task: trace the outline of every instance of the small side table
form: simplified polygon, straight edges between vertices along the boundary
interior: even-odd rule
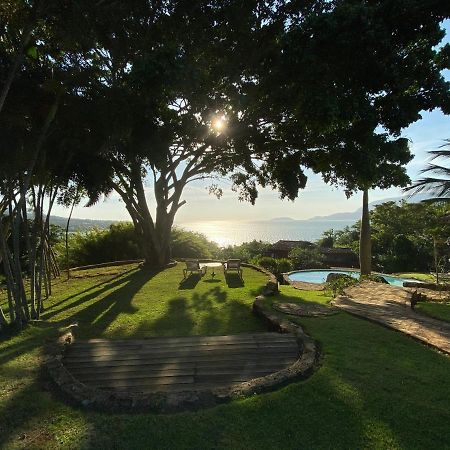
[[[209,268],[207,267],[212,268],[211,277],[213,280],[216,275],[215,268],[222,267],[223,265],[222,263],[218,262],[208,262],[206,263],[200,263],[200,267],[202,268],[204,267]]]

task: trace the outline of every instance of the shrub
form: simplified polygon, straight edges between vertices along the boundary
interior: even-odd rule
[[[133,224],[124,222],[113,224],[107,229],[100,229],[96,228],[86,231],[69,234],[69,267],[81,266],[121,260],[130,260],[143,258],[139,243],[136,237]],[[210,258],[215,257],[219,250],[217,244],[208,240],[205,236],[201,234],[174,228],[171,235],[172,243],[172,253],[174,257],[185,258]],[[64,240],[57,243],[54,248],[61,268],[66,268],[65,244]]]
[[[262,241],[253,240],[253,241],[244,243],[239,245],[228,246],[220,250],[220,259],[228,259],[235,258],[240,259],[244,261],[249,261],[260,258],[271,244]]]
[[[290,271],[292,269],[292,265],[290,260],[286,258],[282,258],[278,259],[266,256],[259,256],[261,257],[253,258],[250,262],[254,264],[264,268],[272,273],[276,275],[286,272]]]
[[[343,294],[345,289],[358,283],[359,283],[359,280],[348,275],[343,275],[332,279],[326,283],[326,289],[332,292],[334,298],[338,294]]]
[[[277,262],[275,258],[270,257],[266,256],[261,256],[263,257],[259,257],[252,260],[253,263],[266,269],[272,273],[275,273],[277,270]]]
[[[289,254],[289,258],[291,259],[293,267],[296,269],[319,269],[325,267],[324,258],[320,251],[317,247],[312,248],[294,248]]]
[[[142,257],[141,251],[134,232],[133,224],[129,223],[112,224],[108,229],[102,229],[94,228],[87,231],[73,233],[69,235],[69,266],[71,267],[87,265],[119,260],[138,259]],[[55,246],[55,250],[60,266],[65,268],[66,264],[65,241],[60,241]]]
[[[205,235],[198,233],[177,228],[173,228],[172,231],[171,238],[172,256],[175,258],[216,258],[219,252],[219,248],[216,243],[208,240]]]
[[[276,259],[277,265],[277,273],[283,273],[288,272],[292,270],[292,264],[290,259],[286,258],[281,258],[277,260]]]

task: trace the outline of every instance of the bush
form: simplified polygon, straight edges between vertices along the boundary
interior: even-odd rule
[[[296,269],[319,269],[325,267],[324,258],[320,251],[317,247],[312,248],[294,248],[289,254],[289,258],[291,259],[293,267]]]
[[[343,294],[345,289],[358,283],[359,283],[359,280],[348,275],[343,275],[332,279],[326,283],[326,289],[332,292],[334,298],[338,294]]]
[[[254,259],[252,261],[254,264],[264,268],[270,272],[274,274],[277,270],[277,262],[275,258],[270,257],[266,256],[262,256]]]
[[[275,261],[277,261],[277,273],[284,273],[288,272],[292,270],[292,264],[290,259],[286,258],[281,258]]]
[[[264,256],[260,256],[251,260],[252,263],[259,266],[264,268],[272,273],[276,275],[286,272],[289,272],[292,268],[291,262],[289,259],[285,258],[276,259],[271,257]]]
[[[208,240],[205,235],[198,233],[177,228],[173,228],[171,236],[172,256],[175,258],[216,258],[219,252],[219,248],[216,243]]]
[[[220,250],[220,258],[225,260],[235,258],[248,262],[253,259],[261,257],[265,252],[270,245],[269,243],[261,241],[254,240],[250,242],[246,242],[240,245],[229,246],[224,248]]]
[[[69,267],[89,265],[113,261],[139,259],[143,258],[139,243],[136,237],[133,224],[124,222],[111,225],[108,229],[100,229],[96,228],[86,231],[69,234]],[[204,235],[175,228],[172,231],[172,256],[182,258],[215,258],[219,250],[217,244],[208,240]],[[57,243],[54,248],[61,268],[66,268],[65,244],[64,240]]]
[[[112,224],[108,229],[100,229],[96,228],[86,231],[73,233],[69,235],[69,267],[74,267],[120,260],[137,259],[142,258],[140,247],[135,236],[133,224],[129,223]],[[58,262],[62,268],[66,267],[65,241],[60,241],[55,246],[55,252],[58,258]]]

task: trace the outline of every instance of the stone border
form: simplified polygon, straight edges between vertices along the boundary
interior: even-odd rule
[[[143,259],[138,259],[136,260],[126,260],[109,262],[90,265],[71,268],[68,270],[73,271],[80,271],[98,268],[106,267],[110,266],[112,267],[125,265],[137,263],[142,263],[146,261]],[[173,261],[169,263],[163,268],[169,268],[173,267],[178,263],[175,261]]]
[[[450,291],[450,284],[440,284],[424,282],[417,281],[411,282],[413,281],[406,281],[403,283],[403,287],[414,288],[418,288],[427,289],[435,291]]]
[[[74,335],[71,329],[62,334],[56,342],[45,345],[45,365],[52,379],[63,393],[78,404],[84,407],[107,411],[138,412],[149,411],[167,413],[211,407],[231,400],[245,397],[272,390],[294,380],[308,377],[315,369],[318,359],[318,351],[315,343],[303,330],[301,326],[281,318],[267,309],[264,304],[265,296],[260,294],[253,303],[253,314],[263,318],[270,329],[282,333],[292,333],[296,336],[299,348],[299,359],[288,367],[263,377],[257,378],[228,387],[209,390],[177,392],[175,393],[157,392],[145,394],[137,392],[117,391],[109,391],[88,386],[76,379],[64,365],[63,360],[66,350],[75,340]],[[269,281],[265,288],[273,294],[274,275],[264,269],[249,265],[244,265],[269,275]]]
[[[68,269],[71,271],[80,271],[111,266],[113,267],[116,266],[126,265],[136,263],[140,263],[144,261],[143,259],[138,259],[136,260],[129,260],[115,261],[103,263],[93,264],[91,265],[81,266]]]

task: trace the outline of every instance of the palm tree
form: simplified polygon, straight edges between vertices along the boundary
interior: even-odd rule
[[[405,188],[405,192],[410,192],[410,195],[414,195],[420,193],[429,193],[433,196],[427,202],[450,202],[450,164],[447,166],[430,162],[426,168],[421,171],[422,174],[432,174],[435,176],[427,176],[416,181],[409,187]],[[434,161],[438,159],[445,159],[450,162],[450,139],[446,139],[445,142],[438,150],[430,151],[431,161]]]
[[[421,171],[422,174],[434,174],[434,176],[427,176],[416,181],[410,186],[404,189],[405,192],[410,192],[411,196],[418,193],[430,193],[433,197],[423,201],[428,203],[445,202],[450,203],[450,168],[443,165],[430,162],[426,168]],[[430,151],[431,161],[434,161],[438,159],[450,161],[450,139],[446,139],[445,142],[438,150]],[[439,281],[438,254],[437,247],[438,242],[435,235],[433,236],[434,248],[434,255],[436,275],[436,283],[440,282]],[[441,222],[445,223],[450,220],[450,215],[446,214],[441,217]]]

